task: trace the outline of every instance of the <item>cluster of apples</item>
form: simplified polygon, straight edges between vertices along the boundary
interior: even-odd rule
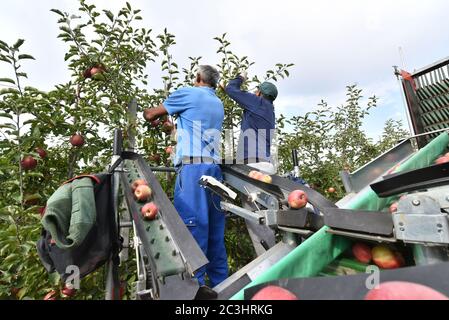
[[[381,283],[378,287],[371,290],[365,295],[364,300],[449,300],[449,298],[443,294],[425,285],[415,283],[402,281],[393,281],[389,282]],[[250,300],[300,300],[295,294],[284,288],[273,285],[269,285],[258,291]]]
[[[267,183],[271,184],[272,182],[272,177],[269,175],[267,175],[255,170],[252,170],[248,175],[250,178],[261,181],[265,183]]]
[[[396,269],[405,266],[405,261],[401,253],[397,251],[391,250],[388,246],[382,245],[376,246],[372,248],[368,245],[364,243],[359,243],[354,244],[352,248],[352,252],[354,256],[359,262],[369,264],[371,261],[379,267],[383,269]]]
[[[27,155],[21,159],[21,168],[27,171],[29,170],[33,170],[37,167],[38,163],[36,159],[31,155]],[[72,135],[69,140],[72,146],[76,147],[80,147],[84,145],[85,141],[84,137],[81,134],[77,133],[73,135]],[[33,150],[39,155],[40,159],[44,159],[47,157],[47,153],[44,148],[38,147]]]
[[[22,169],[27,170],[31,170],[35,169],[38,163],[36,159],[33,156],[29,155],[28,155],[22,158],[21,161],[21,165]],[[43,148],[39,147],[38,147],[33,150],[39,155],[39,156],[41,159],[45,159],[47,157],[47,153]]]
[[[145,202],[146,204],[142,207],[141,211],[142,215],[145,220],[154,220],[158,214],[159,210],[157,206],[154,202],[148,202],[152,195],[152,191],[145,180],[141,179],[137,179],[132,183],[132,187],[134,194],[136,200],[140,202]]]
[[[143,111],[143,116],[145,120],[149,122],[151,127],[156,128],[161,127],[162,131],[168,134],[171,133],[174,128],[174,126],[173,122],[169,119],[165,117],[161,119],[150,120],[149,115],[151,108],[148,108]]]

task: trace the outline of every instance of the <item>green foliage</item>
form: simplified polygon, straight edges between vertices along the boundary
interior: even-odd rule
[[[383,137],[375,144],[362,129],[363,123],[370,110],[376,106],[378,98],[374,96],[369,98],[366,106],[361,105],[362,90],[353,85],[347,87],[347,99],[344,104],[336,108],[332,108],[323,100],[314,111],[308,112],[302,116],[295,116],[290,119],[286,119],[282,116],[278,119],[279,139],[279,156],[280,166],[284,171],[289,170],[293,167],[291,156],[291,150],[298,149],[301,174],[306,181],[318,191],[335,200],[342,198],[345,192],[342,182],[339,177],[340,172],[344,170],[353,171],[367,163],[395,145],[397,141],[409,135],[403,128],[401,121],[388,120],[385,125]],[[330,194],[326,191],[332,187],[336,189],[336,193]]]

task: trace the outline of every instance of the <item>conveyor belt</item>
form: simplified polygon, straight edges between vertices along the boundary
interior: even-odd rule
[[[449,184],[449,163],[443,163],[445,164],[433,165],[428,167],[406,172],[404,173],[393,176],[370,186],[376,192],[379,197],[387,197],[403,193],[415,191]]]
[[[271,175],[272,179],[272,183],[268,184],[251,178],[248,176],[249,172],[255,170],[254,168],[244,165],[226,165],[222,167],[223,172],[237,176],[243,180],[265,191],[274,195],[280,199],[286,200],[286,195],[295,190],[301,190],[307,193],[309,203],[321,211],[327,208],[334,208],[338,207],[334,203],[323,196],[318,192],[308,187],[285,178],[280,177],[277,175]]]

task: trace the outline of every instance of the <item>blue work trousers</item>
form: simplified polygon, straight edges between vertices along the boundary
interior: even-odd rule
[[[222,175],[220,166],[213,164],[203,164],[185,164],[179,167],[176,181],[174,197],[174,205],[186,225],[205,254],[209,261],[208,265],[198,270],[195,275],[201,285],[205,285],[205,275],[206,273],[210,281],[209,287],[213,288],[228,277],[228,268],[227,257],[224,240],[225,224],[225,215],[220,209],[220,197],[210,191],[199,185],[200,178],[204,175],[211,176],[222,182]]]

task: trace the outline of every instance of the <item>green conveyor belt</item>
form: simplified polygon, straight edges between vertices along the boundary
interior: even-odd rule
[[[271,281],[288,278],[301,278],[318,276],[323,269],[337,258],[345,251],[349,248],[352,242],[348,239],[344,237],[330,234],[325,231],[329,228],[324,227],[282,259],[233,296],[230,300],[243,300],[244,296],[244,289],[260,284]],[[426,146],[397,168],[395,172],[402,172],[426,167],[432,164],[437,157],[446,151],[449,141],[449,135],[445,132],[436,138]],[[372,211],[380,211],[397,198],[380,199],[370,187],[363,190],[344,207],[346,209],[356,209]]]

